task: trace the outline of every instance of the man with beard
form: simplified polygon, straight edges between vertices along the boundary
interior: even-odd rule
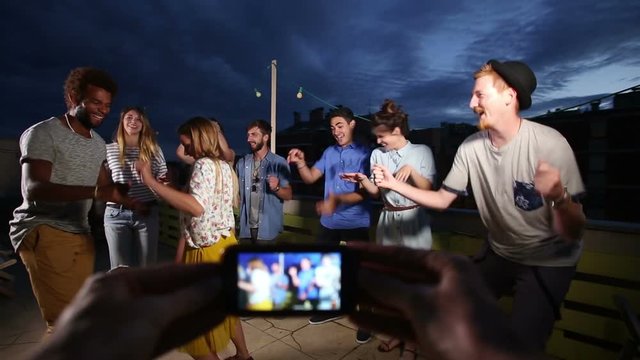
[[[47,333],[52,332],[55,322],[65,306],[70,302],[85,280],[94,270],[95,251],[87,216],[94,199],[120,203],[133,207],[137,205],[125,196],[129,187],[124,184],[113,184],[104,166],[106,159],[105,141],[92,129],[100,126],[110,110],[112,99],[117,91],[117,85],[106,72],[94,68],[84,67],[71,70],[64,86],[64,96],[68,111],[63,115],[40,122],[27,129],[20,138],[22,177],[21,188],[23,202],[14,212],[14,217],[10,224],[10,237],[13,245],[28,270],[34,294],[47,324]]]
[[[288,165],[284,158],[270,151],[268,146],[272,129],[269,123],[263,120],[257,120],[250,123],[247,128],[247,139],[251,152],[238,160],[236,170],[239,180],[240,202],[240,230],[239,239],[241,243],[257,243],[274,240],[283,229],[283,201],[292,199],[292,190],[290,186],[290,173]]]
[[[343,178],[344,174],[355,173],[368,174],[370,152],[368,148],[360,144],[354,143],[353,136],[356,124],[352,110],[346,107],[340,107],[331,111],[328,116],[331,131],[336,143],[325,150],[319,160],[311,167],[307,166],[304,152],[298,148],[291,149],[288,155],[288,162],[295,165],[298,169],[301,179],[307,184],[312,184],[324,176],[324,199],[316,204],[317,213],[321,215],[318,239],[321,242],[337,244],[343,241],[368,241],[369,237],[370,217],[370,207],[369,200],[361,186],[356,182]],[[337,318],[332,316],[316,315],[309,319],[310,324],[316,325],[328,322]],[[357,343],[367,343],[371,338],[370,332],[358,329],[356,339]]]
[[[537,84],[534,72],[523,62],[491,60],[475,73],[475,84],[469,105],[478,116],[480,131],[467,138],[459,147],[451,170],[438,191],[421,190],[394,179],[387,169],[377,165],[372,169],[378,186],[394,190],[424,206],[436,209],[446,209],[458,195],[466,195],[466,189],[470,183],[481,218],[488,229],[488,245],[476,258],[478,269],[495,296],[499,297],[512,292],[514,296],[511,319],[516,335],[534,351],[543,351],[576,268],[582,249],[581,239],[586,221],[581,205],[577,200],[584,195],[585,190],[573,152],[565,138],[552,128],[521,118],[518,111],[531,107],[531,95]]]

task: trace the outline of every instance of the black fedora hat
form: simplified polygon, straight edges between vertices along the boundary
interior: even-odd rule
[[[531,96],[537,85],[537,81],[534,73],[525,63],[518,61],[507,61],[501,62],[492,59],[487,62],[504,80],[509,86],[516,90],[520,110],[528,109],[531,105]]]

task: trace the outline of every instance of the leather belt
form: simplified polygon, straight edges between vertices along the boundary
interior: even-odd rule
[[[405,206],[395,206],[385,203],[383,209],[387,211],[394,211],[392,212],[399,211],[404,211],[413,209],[421,207],[419,206],[421,205],[413,204],[415,205]]]
[[[125,210],[129,210],[133,211],[135,209],[132,209],[122,204],[117,204],[113,203],[111,204],[106,204],[107,207],[116,209]],[[149,207],[157,205],[159,203],[156,201],[151,201],[143,203]]]

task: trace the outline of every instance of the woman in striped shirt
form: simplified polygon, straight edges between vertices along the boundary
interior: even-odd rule
[[[150,163],[153,176],[163,182],[167,183],[167,167],[163,153],[156,141],[155,134],[143,109],[138,107],[127,107],[122,110],[114,142],[106,146],[107,152],[107,168],[110,172],[113,182],[130,184],[129,197],[135,200],[134,205],[130,208],[121,204],[107,203],[104,216],[105,233],[109,249],[111,268],[122,266],[143,266],[156,263],[159,234],[159,209],[157,205],[157,196],[150,188],[143,184],[141,178],[135,168],[135,161],[140,160]]]

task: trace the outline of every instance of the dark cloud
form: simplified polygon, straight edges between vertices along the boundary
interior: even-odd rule
[[[534,96],[534,106],[527,114],[534,114],[588,100],[590,95],[574,89],[576,79],[588,79],[597,71],[612,65],[612,92],[637,83],[640,75],[640,28],[635,24],[640,16],[640,3],[624,1],[600,1],[562,2],[546,0],[512,3],[502,1],[408,2],[369,1],[307,2],[287,0],[272,2],[250,1],[205,1],[201,0],[137,2],[92,1],[83,3],[67,0],[43,3],[6,1],[0,5],[2,106],[5,110],[2,137],[18,136],[29,124],[63,112],[62,83],[71,68],[88,64],[109,70],[122,87],[111,114],[100,132],[107,138],[112,134],[120,107],[131,104],[146,106],[166,153],[172,155],[177,125],[193,115],[211,115],[223,120],[232,146],[244,151],[245,124],[256,118],[269,119],[270,60],[278,60],[278,128],[291,125],[294,110],[306,114],[315,107],[328,105],[307,94],[301,101],[294,97],[299,86],[330,104],[350,105],[357,114],[376,110],[384,98],[392,97],[405,107],[415,128],[438,126],[441,122],[475,121],[468,107],[473,71],[489,58],[526,60],[536,70],[540,85]],[[253,88],[261,89],[263,97],[255,98]],[[594,89],[592,94],[601,94],[603,89]]]

